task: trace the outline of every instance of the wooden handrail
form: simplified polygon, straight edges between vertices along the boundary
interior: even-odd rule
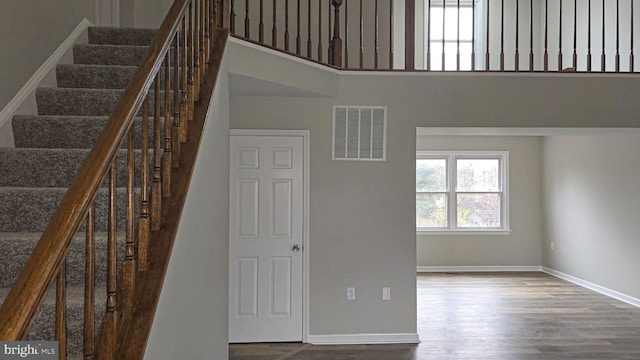
[[[66,256],[71,242],[92,205],[98,191],[113,163],[116,153],[126,138],[134,119],[158,73],[189,7],[195,0],[176,0],[171,7],[149,48],[105,127],[61,202],[24,268],[0,309],[0,340],[20,340],[25,338],[49,287],[57,276]]]

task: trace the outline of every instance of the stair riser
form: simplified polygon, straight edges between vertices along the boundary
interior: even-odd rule
[[[74,61],[75,64],[113,65],[137,66],[146,54],[148,47],[144,46],[109,46],[87,45],[74,45],[73,51]]]
[[[130,82],[136,70],[135,66],[111,66],[71,65],[58,65],[56,70],[58,87],[67,88],[115,89],[124,89]],[[161,77],[160,80],[160,88],[165,90],[165,69],[163,66],[160,70]],[[170,68],[170,84],[173,84],[174,68]]]
[[[20,272],[26,263],[30,255],[38,242],[39,238],[21,239],[0,239],[0,248],[2,248],[4,253],[0,260],[0,287],[11,287],[15,282]],[[66,260],[66,280],[68,285],[75,286],[84,285],[85,261],[85,237],[82,233],[74,239],[70,247]],[[94,242],[95,254],[95,282],[99,284],[106,284],[107,262],[107,239],[106,234],[96,234]],[[117,239],[117,245],[118,271],[124,258],[125,240],[123,236],[119,235]]]
[[[0,180],[0,186],[17,187],[66,187],[70,186],[90,150],[57,150],[17,149],[0,149],[0,173],[4,174]],[[117,156],[117,186],[124,187],[127,182],[127,150],[120,150]],[[135,154],[135,185],[140,186],[141,178],[140,174],[141,162],[141,154],[138,150]],[[148,161],[148,173],[150,176],[153,165],[151,157]],[[109,182],[105,181],[103,186],[107,186]]]
[[[40,115],[92,116],[108,116],[112,114],[124,90],[71,89],[51,88],[39,88],[36,92],[36,96],[38,111]],[[155,99],[154,92],[149,92],[149,109],[150,114],[154,114]],[[164,116],[164,90],[159,93],[160,105],[160,114]],[[142,109],[140,109],[137,115],[142,117]],[[173,102],[172,92],[170,94],[170,103]]]
[[[16,148],[49,148],[72,149],[88,149],[93,146],[108,120],[108,117],[63,117],[31,116],[15,116],[12,121],[14,138]],[[141,138],[142,120],[139,118],[134,121],[134,145],[137,150],[141,148]],[[148,142],[149,148],[153,147],[154,132],[153,127],[153,119],[149,119],[148,128]],[[164,124],[162,120],[160,125],[161,133],[161,140],[164,139]]]
[[[149,45],[158,31],[154,29],[141,29],[121,28],[99,27],[90,27],[88,30],[88,35],[89,43],[94,44],[106,44],[129,45]]]
[[[57,83],[58,87],[67,88],[124,89],[133,77],[136,70],[136,66],[88,66],[66,65],[58,65],[56,71]]]
[[[0,188],[0,232],[40,232],[44,231],[67,189],[53,188]],[[95,231],[107,231],[108,207],[108,189],[101,189],[96,196],[95,203]],[[119,230],[125,229],[126,189],[119,188],[117,192],[116,210],[117,218],[116,225]],[[135,214],[139,214],[140,201],[139,190],[136,189]],[[81,226],[80,231],[84,230],[84,222]]]
[[[100,45],[94,45],[78,44],[73,47],[74,64],[91,65],[105,65],[128,66],[137,66],[142,60],[146,54],[148,46],[131,46],[109,45],[104,46]],[[176,59],[171,49],[170,58],[171,64],[176,64]]]

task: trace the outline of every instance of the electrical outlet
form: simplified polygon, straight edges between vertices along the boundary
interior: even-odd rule
[[[555,250],[555,242],[550,242],[550,250],[553,250],[551,251]]]
[[[355,300],[355,289],[354,287],[351,287],[347,288],[347,300]]]
[[[390,300],[391,291],[390,287],[383,287],[382,295],[382,299],[386,301]]]

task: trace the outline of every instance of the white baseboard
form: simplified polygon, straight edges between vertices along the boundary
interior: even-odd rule
[[[308,335],[307,342],[314,345],[348,345],[359,344],[402,344],[400,343],[416,344],[420,342],[419,337],[417,333],[393,333],[389,334],[342,334],[320,335]]]
[[[556,277],[573,283],[580,286],[594,291],[618,300],[632,305],[640,308],[640,299],[631,296],[599,285],[573,276],[547,267],[542,267],[542,271],[548,274]]]
[[[35,91],[44,79],[54,71],[56,66],[65,55],[71,51],[74,44],[78,39],[89,27],[93,25],[88,19],[84,18],[69,35],[37,70],[25,84],[16,94],[0,113],[0,128],[11,119],[18,109],[32,96],[34,97],[33,101],[35,105]]]
[[[542,266],[417,266],[417,272],[537,272],[542,271]]]

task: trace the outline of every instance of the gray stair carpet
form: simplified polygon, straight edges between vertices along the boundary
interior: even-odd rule
[[[0,148],[0,304],[5,299],[67,189],[100,133],[157,31],[146,29],[91,27],[89,31],[89,44],[73,46],[75,64],[56,66],[58,87],[37,89],[37,115],[16,115],[12,120],[15,148]],[[67,359],[82,359],[85,249],[84,223],[71,244],[66,261]],[[95,205],[96,213],[95,246],[96,332],[105,309],[106,297],[106,275],[108,187],[106,181],[97,193]],[[116,206],[118,233],[116,238],[118,263],[122,261],[125,243],[123,231],[125,217],[126,151],[123,147],[117,154],[117,173],[116,180],[118,196]],[[39,340],[54,340],[55,294],[52,286],[33,323],[28,339]],[[138,163],[141,155],[140,135],[136,136],[135,155]],[[153,120],[149,119],[149,148],[153,145]],[[136,118],[133,129],[139,135],[141,131],[141,118]],[[136,213],[139,213],[140,191],[138,187],[135,192]],[[149,151],[149,169],[152,169],[153,153]],[[150,108],[153,113],[153,91],[150,96]],[[134,172],[138,175],[141,170],[138,164]]]

